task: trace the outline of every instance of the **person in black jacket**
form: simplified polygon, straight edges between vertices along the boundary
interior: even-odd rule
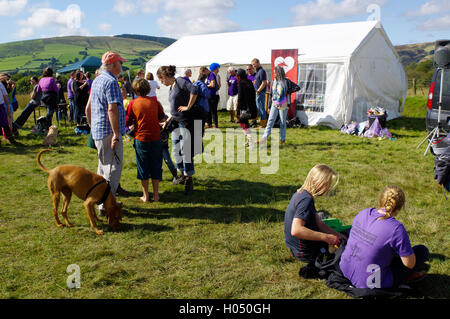
[[[196,150],[196,146],[194,142],[199,135],[201,140],[203,122],[199,119],[200,132],[194,132],[195,122],[198,117],[196,115],[197,110],[193,107],[197,98],[198,92],[198,88],[191,83],[180,77],[175,79],[176,70],[176,66],[162,66],[157,70],[157,75],[162,84],[170,87],[169,99],[171,116],[166,122],[167,124],[171,117],[178,125],[179,130],[175,130],[172,134],[172,147],[177,168],[182,174],[181,178],[176,183],[185,185],[185,194],[188,195],[192,193],[193,189],[193,181],[192,177],[195,173],[194,164],[194,157]]]
[[[434,169],[435,177],[434,177],[439,185],[443,185],[446,191],[450,192],[450,143],[449,146],[441,149],[438,154],[436,154],[434,159],[435,165]],[[446,138],[450,141],[450,135]],[[445,143],[443,140],[441,143]]]
[[[81,71],[77,71],[75,78],[75,81],[73,81],[73,90],[75,99],[76,109],[76,115],[75,117],[77,124],[81,124],[81,120],[84,115],[85,117],[85,110],[89,97],[89,84]]]
[[[242,69],[238,69],[236,73],[236,77],[238,82],[238,93],[237,112],[237,116],[239,120],[240,125],[244,131],[247,139],[246,147],[247,146],[252,149],[254,145],[254,142],[250,130],[249,119],[253,119],[257,117],[256,95],[253,83],[248,80],[246,71]]]

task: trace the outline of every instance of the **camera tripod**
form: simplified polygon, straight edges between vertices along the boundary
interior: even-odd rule
[[[440,121],[441,119],[442,101],[443,97],[444,79],[444,73],[446,68],[440,67],[437,69],[440,70],[441,75],[440,88],[439,98],[438,109],[438,118],[436,127],[435,127],[417,147],[417,149],[429,138],[429,142],[424,154],[424,156],[426,155],[432,145],[435,138],[440,136],[441,125]]]

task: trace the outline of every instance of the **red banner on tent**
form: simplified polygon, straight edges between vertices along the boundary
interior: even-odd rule
[[[278,50],[272,50],[271,60],[272,82],[274,78],[274,68],[277,66],[281,66],[285,69],[286,77],[289,78],[294,83],[298,84],[298,49],[282,49]],[[295,116],[296,100],[296,93],[291,94],[291,103],[290,108],[288,114],[288,118],[291,118]]]

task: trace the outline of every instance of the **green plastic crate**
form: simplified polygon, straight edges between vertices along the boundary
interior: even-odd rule
[[[340,219],[333,218],[329,218],[327,219],[323,219],[322,221],[331,228],[336,231],[339,232],[345,231],[351,229],[352,226],[350,225],[342,225],[342,221],[338,220]]]

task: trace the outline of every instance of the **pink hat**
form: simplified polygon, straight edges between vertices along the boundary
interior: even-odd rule
[[[102,63],[108,65],[118,61],[122,62],[126,62],[126,60],[117,53],[116,52],[108,51],[110,52],[106,52],[102,57]]]

